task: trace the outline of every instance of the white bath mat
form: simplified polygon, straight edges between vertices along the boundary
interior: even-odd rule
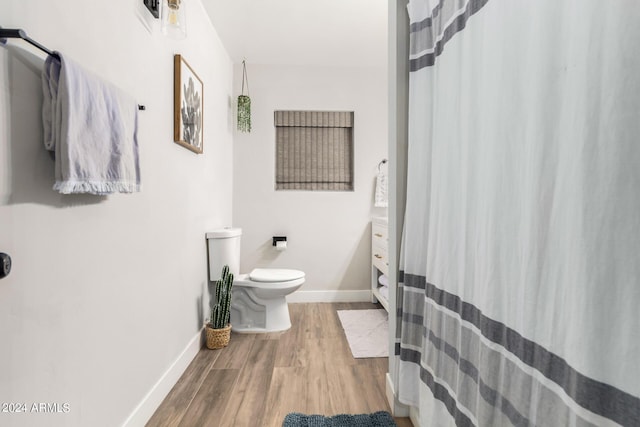
[[[368,309],[366,310],[338,310],[337,312],[343,327],[351,351],[354,358],[363,358],[388,357],[388,315],[386,311],[381,309]]]

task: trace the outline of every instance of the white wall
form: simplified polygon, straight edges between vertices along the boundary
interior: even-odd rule
[[[340,291],[365,290],[370,288],[370,217],[386,215],[386,209],[373,207],[374,185],[378,162],[387,157],[387,72],[386,68],[348,68],[253,65],[249,63],[247,67],[252,108],[252,132],[248,134],[237,133],[234,144],[234,225],[243,228],[241,266],[243,273],[255,267],[291,268],[305,270],[307,281],[300,291]],[[282,110],[342,110],[355,112],[354,140],[355,144],[355,191],[345,192],[275,191],[275,130],[273,122],[273,111]],[[284,252],[277,252],[270,244],[273,235],[287,235],[289,248]],[[241,68],[235,66],[236,94],[240,92]]]
[[[0,26],[21,29],[49,48],[59,50],[133,95],[147,110],[139,114],[139,135],[143,191],[137,194],[100,197],[83,195],[63,196],[53,192],[53,163],[42,146],[40,77],[38,67],[43,61],[31,55],[0,48],[0,250],[13,256],[12,275],[0,281],[0,402],[37,403],[69,403],[68,414],[0,414],[0,426],[116,426],[122,424],[199,331],[203,321],[203,306],[208,303],[205,231],[231,223],[233,131],[228,99],[232,91],[232,64],[198,0],[188,1],[188,39],[179,42],[166,39],[157,30],[151,35],[136,18],[134,0],[103,2],[73,0],[62,2],[30,0],[3,0]],[[181,53],[204,81],[204,155],[197,155],[172,142],[173,53]],[[19,48],[27,43],[13,40],[8,43]],[[24,65],[29,55],[37,65]]]
[[[406,202],[406,194],[408,139],[409,61],[409,21],[407,11],[408,0],[388,0],[389,56],[389,142],[390,166],[389,182],[391,190],[389,204],[389,249],[390,311],[395,313],[397,307],[396,292],[398,280],[400,251]],[[411,413],[407,407],[399,402],[396,392],[399,374],[398,368],[399,356],[390,356],[389,361],[389,369],[387,375],[387,400],[394,416],[406,416],[411,415],[414,425],[418,426],[417,417]],[[389,316],[389,338],[388,342],[389,354],[393,355],[395,350],[397,316]]]

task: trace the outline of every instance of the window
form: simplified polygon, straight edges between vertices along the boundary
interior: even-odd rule
[[[284,111],[275,111],[274,118],[276,130],[276,190],[310,190],[353,191],[353,132],[354,112]]]

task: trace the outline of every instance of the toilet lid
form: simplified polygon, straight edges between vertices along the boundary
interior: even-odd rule
[[[283,282],[290,281],[306,277],[305,276],[305,273],[301,271],[297,270],[285,269],[267,269],[257,268],[252,270],[249,274],[249,278],[254,281],[261,282]]]

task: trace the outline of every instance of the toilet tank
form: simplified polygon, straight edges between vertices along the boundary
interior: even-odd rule
[[[228,265],[231,273],[235,276],[239,275],[240,247],[240,243],[242,231],[240,228],[225,228],[207,232],[206,236],[208,244],[209,276],[211,281],[215,281],[219,279],[223,266]]]

